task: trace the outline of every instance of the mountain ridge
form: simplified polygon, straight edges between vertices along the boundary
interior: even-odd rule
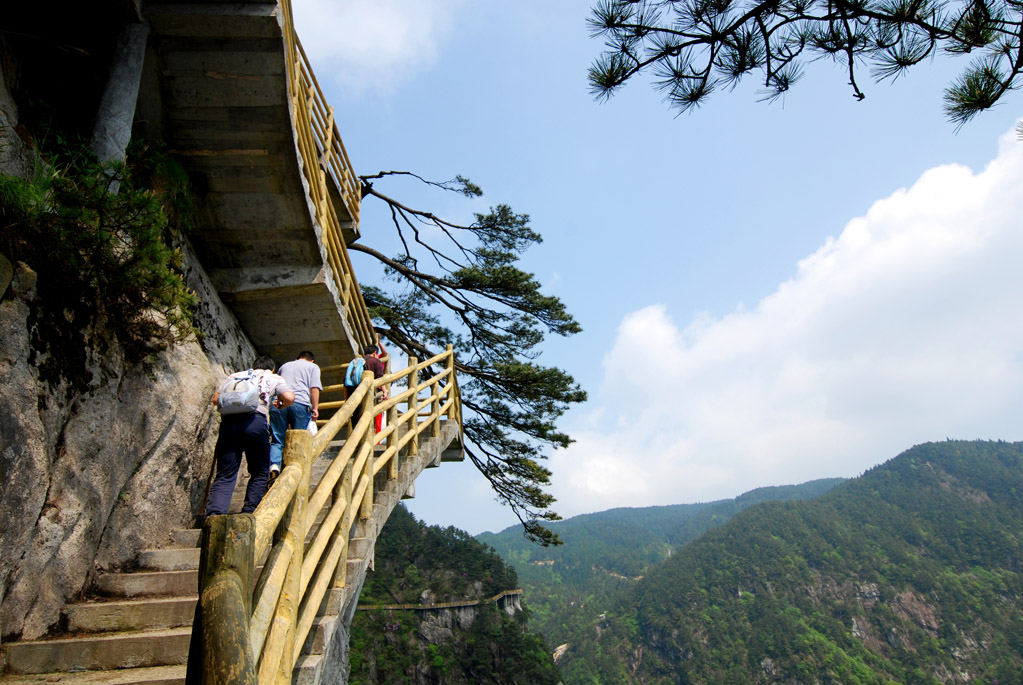
[[[1023,665],[1023,443],[952,441],[919,445],[810,501],[766,503],[748,509],[697,539],[621,593],[578,644],[568,647],[562,667],[566,682],[877,683],[1021,683]]]

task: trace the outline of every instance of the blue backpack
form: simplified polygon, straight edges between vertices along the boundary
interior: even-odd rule
[[[365,368],[365,359],[361,356],[356,356],[350,363],[346,372],[344,384],[346,388],[355,388],[360,384]]]

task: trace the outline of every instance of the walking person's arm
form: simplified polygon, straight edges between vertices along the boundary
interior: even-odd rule
[[[316,387],[311,387],[309,391],[310,399],[311,415],[313,419],[317,419],[319,415],[318,410],[319,399],[320,393],[320,389]]]

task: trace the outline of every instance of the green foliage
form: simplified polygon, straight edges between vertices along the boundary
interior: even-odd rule
[[[605,38],[605,49],[588,71],[592,93],[606,99],[637,74],[649,73],[671,107],[683,112],[697,106],[716,90],[733,88],[746,74],[760,73],[769,100],[779,97],[801,78],[803,59],[828,59],[843,66],[855,98],[865,98],[857,82],[857,72],[867,65],[876,79],[896,78],[911,67],[940,53],[979,55],[946,90],[946,115],[959,125],[994,105],[1007,91],[1016,88],[1023,68],[1023,45],[1020,40],[1023,5],[1013,0],[961,0],[946,3],[929,0],[859,1],[792,0],[746,4],[717,0],[598,0],[589,19],[592,36]]]
[[[12,259],[25,262],[38,273],[38,306],[33,312],[34,350],[45,353],[40,365],[43,376],[52,383],[62,378],[82,383],[84,331],[99,322],[115,334],[130,361],[140,361],[172,344],[195,336],[191,315],[197,298],[185,285],[181,274],[181,253],[168,245],[170,229],[162,200],[169,195],[154,190],[158,182],[166,182],[167,175],[154,168],[142,175],[131,164],[101,165],[81,149],[65,148],[74,150],[53,155],[47,168],[33,181],[0,175],[0,246]],[[139,176],[144,176],[149,185],[139,184]]]
[[[529,612],[523,611],[511,617],[495,605],[484,603],[474,608],[471,626],[452,629],[450,639],[428,645],[420,636],[422,623],[431,619],[428,612],[384,609],[356,612],[351,631],[351,662],[350,683],[444,682],[449,683],[532,683],[553,685],[561,680],[545,644],[525,628]],[[493,551],[459,529],[423,526],[401,505],[393,511],[376,543],[375,571],[369,574],[359,600],[359,606],[378,604],[419,604],[425,596],[432,603],[484,599],[517,587],[515,573]]]
[[[617,596],[631,588],[653,567],[705,532],[724,523],[737,513],[761,502],[807,499],[821,495],[844,480],[835,478],[815,481],[799,485],[760,488],[731,499],[705,503],[638,508],[621,508],[579,516],[552,524],[551,528],[564,542],[563,546],[540,549],[526,541],[516,527],[497,534],[480,534],[477,539],[493,547],[516,571],[532,611],[532,623],[550,644],[576,644],[591,633],[600,614],[612,607]]]
[[[629,662],[635,667],[622,682],[746,682],[936,683],[947,681],[947,673],[968,673],[971,682],[1018,682],[1023,668],[1020,633],[1023,598],[1023,504],[1017,493],[1023,488],[1023,443],[951,442],[919,446],[812,501],[762,504],[750,508],[690,544],[658,566],[613,603],[599,627],[571,650],[563,666],[566,682],[585,682],[593,663]]]
[[[361,177],[364,197],[374,197],[388,204],[401,248],[393,258],[374,248],[357,242],[348,248],[369,255],[381,263],[386,277],[397,286],[391,291],[364,286],[363,293],[379,334],[411,357],[430,358],[450,344],[455,349],[469,459],[492,484],[498,498],[510,506],[522,522],[528,537],[547,546],[559,540],[544,523],[561,518],[550,508],[555,500],[546,490],[551,474],[542,464],[544,447],[566,447],[572,439],[556,428],[556,421],[571,404],[585,401],[586,395],[569,375],[556,367],[546,367],[535,362],[546,333],[568,336],[581,330],[559,299],[542,293],[539,281],[516,265],[524,251],[542,240],[530,227],[528,215],[515,213],[508,205],[493,206],[488,213],[476,213],[474,222],[464,226],[409,207],[378,191],[371,181],[395,175],[414,177],[429,185],[470,197],[482,196],[482,189],[461,176],[445,184],[427,181],[407,172],[385,172]]]

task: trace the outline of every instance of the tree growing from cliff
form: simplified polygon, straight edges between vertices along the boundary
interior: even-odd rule
[[[379,200],[387,204],[400,248],[395,256],[359,242],[348,247],[378,261],[391,288],[363,287],[363,294],[379,335],[411,357],[430,358],[450,344],[454,347],[463,409],[466,454],[492,486],[499,500],[510,506],[523,525],[527,537],[543,545],[559,543],[557,536],[542,523],[561,518],[551,509],[554,499],[546,490],[552,472],[543,465],[545,447],[566,447],[572,440],[554,424],[571,404],[585,401],[586,394],[566,371],[537,363],[546,333],[569,336],[582,330],[557,297],[543,294],[535,277],[516,266],[522,252],[543,239],[531,229],[529,217],[501,204],[476,214],[474,222],[461,224],[406,205],[379,190],[375,184],[398,177],[415,178],[431,187],[473,198],[484,195],[479,187],[461,176],[446,182],[430,181],[405,171],[385,171],[361,177],[363,197]]]
[[[701,104],[713,91],[732,88],[748,73],[759,72],[767,100],[778,98],[801,78],[805,59],[826,59],[843,66],[854,98],[865,98],[859,84],[863,67],[877,80],[894,79],[909,68],[940,53],[974,56],[972,60],[947,88],[944,97],[946,116],[959,126],[997,102],[1008,91],[1018,87],[1023,64],[1023,4],[1015,0],[765,0],[600,0],[593,8],[589,20],[592,36],[605,38],[605,48],[588,71],[592,92],[599,98],[608,98],[635,75],[648,74],[671,107],[683,113]]]

